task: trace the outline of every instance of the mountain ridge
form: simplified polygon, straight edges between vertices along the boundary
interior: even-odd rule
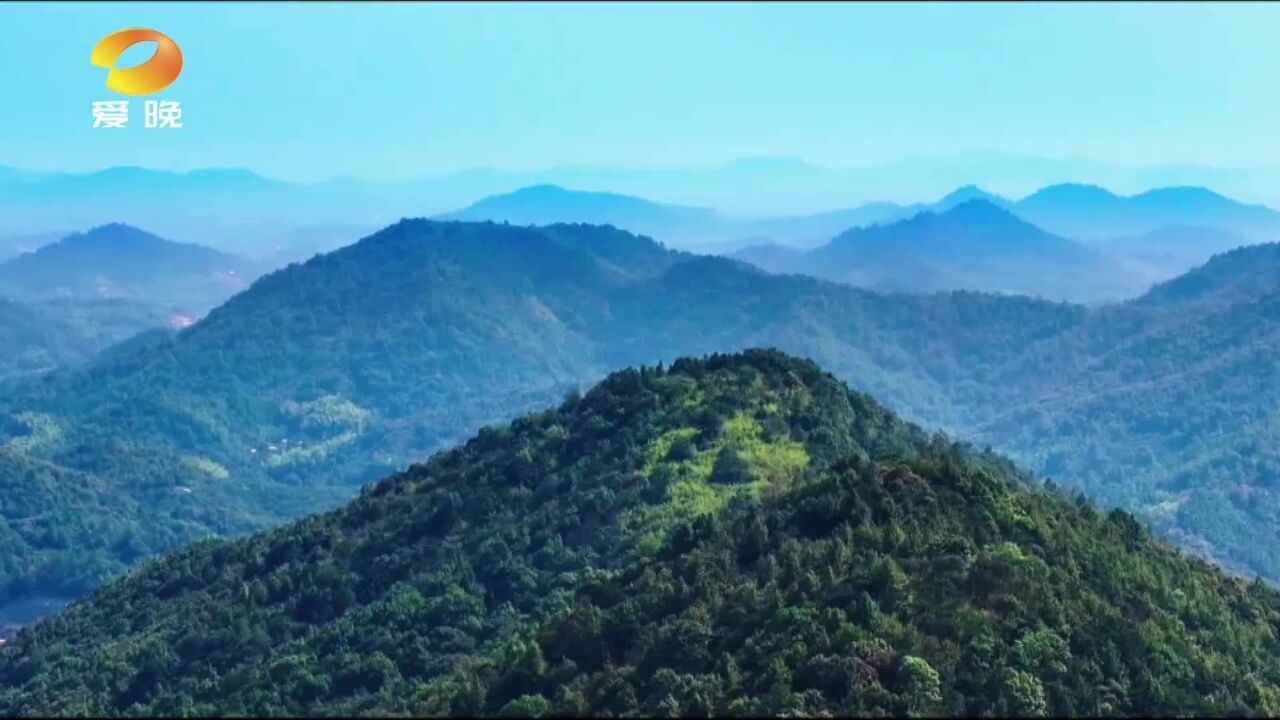
[[[1120,298],[1136,290],[1136,283],[1115,263],[1085,246],[1045,231],[982,197],[983,193],[975,188],[953,194],[958,202],[941,210],[923,210],[903,219],[846,230],[826,244],[802,254],[755,248],[735,255],[775,272],[799,272],[879,290],[926,292],[953,290],[990,290],[1078,301]]]
[[[1269,304],[1238,302],[1219,307],[1131,303],[1097,308],[981,293],[883,294],[808,277],[771,275],[730,259],[680,253],[624,231],[577,224],[538,228],[409,219],[346,248],[269,274],[194,325],[80,369],[59,371],[11,391],[0,410],[9,419],[0,443],[18,443],[32,459],[94,474],[116,493],[156,510],[155,527],[133,528],[144,555],[168,548],[182,533],[227,534],[334,506],[367,483],[493,423],[553,401],[617,368],[712,352],[766,346],[813,358],[911,420],[1008,451],[1031,468],[1107,503],[1126,506],[1190,549],[1242,571],[1280,578],[1266,539],[1280,532],[1262,522],[1278,498],[1269,489],[1272,438],[1263,420],[1278,401],[1267,367],[1277,341]],[[27,586],[19,575],[0,577],[0,593]],[[0,552],[21,559],[33,548],[19,543]],[[1230,489],[1243,484],[1255,489],[1247,498]],[[78,556],[68,548],[59,563]]]

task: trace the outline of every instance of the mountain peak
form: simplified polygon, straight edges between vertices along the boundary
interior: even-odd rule
[[[540,183],[522,187],[505,194],[506,197],[521,196],[564,196],[592,194],[587,191],[570,190],[560,185],[552,183]]]
[[[1096,203],[1116,200],[1120,197],[1106,189],[1096,185],[1076,183],[1061,183],[1044,187],[1022,200],[1019,204],[1029,204],[1051,202]]]
[[[1251,587],[1157,542],[1138,520],[1035,486],[1007,459],[923,432],[811,363],[773,350],[750,350],[614,371],[587,393],[497,427],[370,486],[346,507],[235,540],[198,543],[143,567],[14,638],[0,652],[0,710],[7,715],[44,715],[78,709],[89,715],[359,715],[397,713],[438,716],[804,715],[1071,715],[1102,706],[1118,716],[1274,714],[1280,674],[1269,652],[1279,595],[1260,583]],[[323,409],[360,410],[329,396]]]
[[[166,243],[171,242],[135,226],[121,222],[112,222],[102,225],[96,226],[85,232],[69,235],[61,241],[73,244],[86,243],[119,242],[140,243]]]
[[[1022,220],[1012,213],[983,197],[976,197],[958,203],[950,208],[938,214],[939,217],[969,223],[981,222],[986,223],[999,223],[1009,226],[1018,226],[1035,227]]]
[[[969,184],[958,188],[950,192],[933,205],[935,209],[947,209],[971,200],[983,200],[993,205],[1001,207],[1007,206],[1009,201],[1004,198],[981,189],[978,185]]]
[[[201,245],[171,241],[126,223],[114,222],[67,236],[0,264],[0,289],[29,300],[57,297],[97,298],[102,297],[127,297],[150,300],[164,306],[179,304],[186,312],[199,314],[243,288],[254,273],[253,267],[239,258]]]
[[[1148,190],[1132,197],[1133,201],[1144,204],[1176,207],[1183,210],[1190,208],[1197,208],[1206,209],[1233,206],[1242,204],[1205,187],[1197,186],[1171,186]]]

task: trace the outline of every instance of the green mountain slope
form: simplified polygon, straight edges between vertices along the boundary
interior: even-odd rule
[[[1247,584],[1160,545],[1124,513],[1102,514],[1053,490],[1033,489],[1006,461],[925,434],[803,360],[757,351],[615,373],[585,395],[496,428],[368,489],[347,507],[244,540],[205,542],[160,559],[24,632],[0,651],[0,708],[7,714],[277,714],[387,712],[417,714],[1021,714],[1273,714],[1280,710],[1280,595],[1259,583]]]
[[[993,446],[1067,486],[1086,488],[1099,502],[1127,507],[1194,550],[1243,571],[1280,579],[1280,560],[1266,550],[1280,542],[1274,469],[1280,465],[1275,417],[1280,383],[1273,383],[1277,322],[1266,300],[1267,277],[1280,277],[1267,245],[1248,249],[1221,268],[1205,267],[1204,291],[1160,289],[1135,302],[1096,310],[1023,298],[960,292],[925,296],[880,294],[799,276],[772,276],[732,260],[671,252],[652,240],[609,228],[564,225],[545,228],[406,220],[346,248],[270,274],[187,329],[167,336],[149,335],[90,364],[11,389],[0,404],[8,418],[0,442],[18,443],[24,458],[94,477],[113,497],[154,510],[146,536],[183,540],[252,529],[336,506],[364,484],[409,465],[487,425],[554,401],[617,368],[751,347],[774,347],[810,358],[913,421]],[[50,587],[66,587],[55,567],[102,550],[90,533],[88,543],[44,553]],[[40,590],[13,577],[0,577],[0,596]],[[21,419],[43,417],[58,433],[38,436]],[[121,551],[102,571],[138,557]],[[148,552],[173,546],[147,540]]]
[[[63,366],[84,364],[98,352],[143,330],[164,325],[169,321],[168,315],[153,306],[125,299],[73,300],[68,299],[23,303],[0,297],[0,382],[38,375]]]
[[[1280,349],[1280,244],[1248,247],[1220,255],[1201,268],[1159,286],[1132,303],[1097,311],[1078,327],[1030,347],[1007,371],[1029,394],[976,422],[966,434],[1016,451],[1017,457],[1037,470],[1062,479],[1100,499],[1132,509],[1185,546],[1238,570],[1280,579],[1280,560],[1273,551],[1280,539],[1280,453],[1276,451],[1280,428],[1280,367],[1273,360]]]

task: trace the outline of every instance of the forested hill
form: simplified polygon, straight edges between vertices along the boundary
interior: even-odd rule
[[[355,494],[358,486],[423,458],[480,427],[554,400],[605,372],[596,347],[582,329],[610,325],[609,295],[648,279],[684,257],[646,239],[587,225],[546,230],[407,220],[343,250],[270,274],[187,330],[114,351],[87,368],[62,371],[7,390],[1,446],[23,470],[0,490],[0,513],[8,530],[0,534],[0,601],[30,595],[74,596],[133,562],[208,535],[239,533],[333,506]],[[60,474],[83,473],[83,500],[50,508],[46,489]],[[148,507],[152,520],[140,523],[130,508]],[[104,511],[85,513],[89,503]]]
[[[1086,302],[1132,297],[1144,287],[1115,261],[1072,240],[1042,230],[983,197],[974,187],[975,198],[947,206],[945,198],[937,210],[925,210],[897,221],[849,229],[822,246],[804,253],[748,248],[735,256],[774,272],[799,272],[872,289],[919,293],[964,289],[975,289]],[[957,199],[966,197],[957,190]]]
[[[419,715],[985,714],[1054,715],[1277,714],[1280,710],[1280,595],[1260,583],[1247,583],[1155,542],[1135,519],[1029,484],[1008,462],[923,433],[807,362],[767,350],[616,372],[585,395],[496,428],[369,488],[347,507],[243,540],[203,542],[149,564],[20,635],[0,651],[0,710],[6,714],[249,715],[392,713]]]
[[[109,346],[146,329],[166,325],[170,319],[162,310],[148,304],[126,299],[72,300],[68,299],[26,303],[0,297],[0,381],[39,375],[62,366],[82,364]]]
[[[173,310],[198,315],[246,287],[258,273],[257,267],[243,259],[199,245],[169,241],[128,225],[116,223],[96,227],[85,233],[76,233],[0,264],[0,290],[11,296],[23,299],[72,298],[128,298],[147,301]]]
[[[338,505],[359,487],[464,439],[480,427],[554,401],[615,369],[695,354],[771,346],[811,358],[913,421],[1013,453],[1031,469],[1135,512],[1187,546],[1245,572],[1280,580],[1280,522],[1277,365],[1280,328],[1264,279],[1280,275],[1265,246],[1250,248],[1212,274],[1214,287],[1237,287],[1209,304],[1177,293],[1097,310],[1024,298],[968,293],[925,295],[880,294],[799,276],[772,276],[735,261],[672,252],[650,239],[599,226],[560,225],[543,228],[405,220],[347,247],[266,276],[188,329],[116,350],[87,368],[57,372],[4,394],[0,444],[32,478],[4,485],[0,513],[11,532],[0,533],[0,598],[37,593],[76,594],[139,559],[201,537],[242,532]],[[121,512],[83,513],[72,503],[34,523],[24,509],[44,504],[42,487],[69,472],[85,477],[86,501]],[[134,522],[131,507],[148,507],[152,521]]]

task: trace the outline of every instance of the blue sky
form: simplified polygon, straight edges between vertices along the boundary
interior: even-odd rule
[[[1280,7],[1265,5],[943,5],[731,5],[416,5],[95,4],[0,4],[0,61],[7,83],[0,101],[0,164],[40,170],[85,170],[123,164],[175,169],[238,166],[279,178],[306,180],[342,175],[388,180],[480,166],[525,169],[564,164],[679,167],[716,165],[741,156],[793,156],[827,166],[857,166],[902,158],[992,150],[1056,157],[1079,156],[1130,164],[1270,165],[1280,161],[1280,85]],[[179,42],[187,63],[179,80],[154,97],[181,101],[186,126],[180,130],[93,130],[90,102],[110,98],[103,70],[88,64],[94,42],[111,30],[134,25],[158,28]]]

